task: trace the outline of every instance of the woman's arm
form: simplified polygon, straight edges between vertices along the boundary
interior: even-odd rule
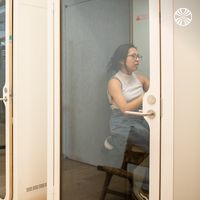
[[[137,77],[143,85],[143,88],[145,92],[148,91],[149,87],[149,79],[143,75],[139,74],[137,74]]]
[[[122,94],[121,85],[120,81],[118,79],[112,78],[108,83],[108,91],[112,99],[119,108],[123,114],[126,111],[130,111],[136,109],[142,104],[143,96],[141,96],[129,102],[127,102]]]

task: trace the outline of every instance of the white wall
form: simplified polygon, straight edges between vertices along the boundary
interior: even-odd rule
[[[47,4],[46,0],[15,0],[14,3],[14,45],[13,53],[14,57],[13,64],[13,142],[14,163],[13,167],[14,191],[14,200],[46,200],[47,164],[47,99]]]
[[[174,0],[174,12],[179,8],[187,8],[192,11],[193,17],[192,23],[185,27],[180,27],[174,23],[174,95],[174,104],[175,108],[174,113],[174,154],[174,200],[200,200],[200,186],[199,182],[200,178],[200,155],[199,157],[200,147],[199,143],[200,139],[200,124],[199,120],[200,106],[200,96],[199,92],[200,80],[199,76],[200,72],[199,60],[200,44],[200,38],[199,40],[200,30],[199,22],[200,16],[199,10],[200,6],[200,1],[196,0],[186,1],[188,0]]]

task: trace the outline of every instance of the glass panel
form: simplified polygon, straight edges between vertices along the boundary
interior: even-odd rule
[[[138,117],[127,115],[122,112],[124,104],[130,110],[139,111],[142,107],[142,97],[144,92],[148,90],[149,62],[149,33],[148,0],[62,0],[62,7],[62,108],[62,112],[61,187],[61,199],[90,200],[100,199],[103,189],[106,173],[114,175],[110,183],[109,187],[116,191],[115,194],[107,192],[105,198],[114,200],[121,199],[122,194],[130,200],[130,195],[148,195],[149,185],[149,178],[148,174],[149,164],[149,126],[143,117]],[[129,162],[127,170],[124,162],[123,168],[121,168],[124,156]],[[130,45],[133,41],[137,47]],[[113,75],[117,77],[112,80]],[[108,90],[110,95],[106,95]],[[113,83],[110,82],[111,78]]]
[[[5,196],[5,153],[5,107],[3,101],[0,101],[0,198],[4,198]],[[5,0],[1,0],[0,3],[0,96],[2,99],[3,95],[3,87],[5,83]]]

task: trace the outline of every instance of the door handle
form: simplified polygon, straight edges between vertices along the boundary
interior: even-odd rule
[[[8,99],[6,94],[7,94],[8,91],[6,86],[4,86],[3,89],[3,97],[0,98],[0,101],[4,101],[4,103],[6,103]]]
[[[152,110],[148,110],[147,112],[143,112],[141,111],[137,112],[133,111],[125,111],[125,115],[126,114],[137,116],[148,116],[150,118],[154,118],[155,116],[155,112]]]
[[[6,102],[7,101],[7,97],[2,97],[4,98],[0,98],[0,101],[2,101]]]

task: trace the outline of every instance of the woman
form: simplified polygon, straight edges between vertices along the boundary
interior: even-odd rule
[[[109,80],[107,89],[109,101],[111,109],[110,128],[111,132],[111,136],[107,138],[106,143],[107,148],[110,149],[110,156],[112,165],[119,167],[122,162],[123,157],[128,137],[130,138],[134,138],[134,143],[142,148],[149,153],[149,127],[146,121],[143,117],[138,116],[134,116],[125,114],[125,111],[139,111],[142,107],[142,102],[144,93],[148,90],[149,86],[149,80],[145,76],[136,74],[135,72],[139,65],[141,56],[139,55],[135,46],[131,44],[123,44],[117,48],[112,57],[108,65],[109,69],[108,70],[114,74]],[[148,171],[145,177],[145,184],[143,184],[143,191],[148,193]],[[133,127],[138,131],[130,132],[131,127]]]

